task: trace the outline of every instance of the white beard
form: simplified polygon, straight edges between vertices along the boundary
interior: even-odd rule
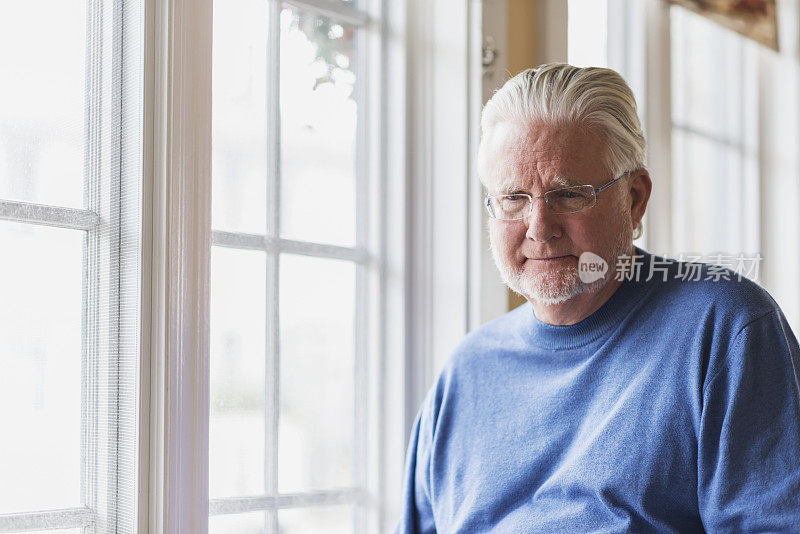
[[[492,248],[493,257],[503,282],[513,291],[530,300],[535,300],[546,305],[560,304],[579,294],[598,290],[607,282],[605,277],[588,284],[580,280],[577,268],[573,267],[567,267],[531,275],[524,273],[522,269],[512,269],[510,265],[504,263],[498,257],[494,248]]]
[[[609,267],[602,278],[589,283],[583,282],[580,278],[577,266],[560,268],[555,270],[532,274],[525,273],[522,267],[516,268],[505,262],[499,256],[494,246],[490,247],[494,261],[497,267],[502,280],[511,290],[530,300],[534,300],[545,305],[553,305],[563,303],[580,294],[600,291],[615,274],[618,257],[631,253],[633,226],[629,223],[626,230],[621,233],[615,246],[614,253],[610,258],[603,258],[609,263]]]

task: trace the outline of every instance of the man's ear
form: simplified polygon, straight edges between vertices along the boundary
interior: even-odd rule
[[[631,219],[634,225],[638,224],[642,220],[649,200],[652,188],[652,183],[647,169],[639,169],[632,172],[628,181],[628,185],[631,201]]]

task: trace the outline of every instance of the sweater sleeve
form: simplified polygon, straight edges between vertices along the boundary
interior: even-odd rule
[[[800,352],[797,342],[780,310],[774,310],[747,324],[738,334],[730,346],[725,362],[706,383],[703,393],[703,404],[698,441],[698,498],[701,516],[706,530],[710,532],[800,532]]]
[[[430,463],[432,432],[429,409],[431,395],[430,392],[417,417],[412,430],[406,456],[403,494],[402,513],[394,534],[427,534],[436,532],[431,502],[430,481]]]

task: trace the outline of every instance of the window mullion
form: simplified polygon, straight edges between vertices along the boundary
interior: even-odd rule
[[[0,220],[5,220],[80,230],[92,230],[100,224],[100,218],[97,213],[90,210],[46,205],[18,201],[4,200],[0,199]]]
[[[365,503],[370,497],[360,488],[339,488],[328,490],[316,491],[304,493],[222,498],[217,498],[210,501],[210,515],[238,514],[257,511],[266,511],[270,513],[275,513],[279,510],[284,509],[353,504],[357,505]]]
[[[266,284],[266,309],[265,422],[265,488],[267,496],[277,496],[279,483],[278,474],[279,459],[278,454],[279,442],[278,438],[279,424],[279,383],[280,371],[279,348],[279,250],[267,251]],[[279,0],[271,0],[269,4],[269,19],[267,65],[267,88],[266,101],[268,131],[267,136],[267,222],[267,239],[278,240],[280,235],[280,39],[280,26],[281,4]],[[265,529],[267,533],[277,534],[279,530],[278,513],[274,507],[265,517]]]
[[[81,476],[82,502],[92,510],[100,526],[105,525],[105,510],[99,510],[103,491],[99,486],[103,482],[99,475],[100,439],[103,421],[100,415],[100,366],[102,329],[99,306],[101,295],[100,289],[101,237],[106,221],[87,233],[84,238],[82,346],[82,471]],[[85,112],[84,207],[102,217],[99,212],[102,208],[101,197],[102,88],[103,51],[102,47],[103,13],[103,0],[92,0],[87,3],[87,24]]]
[[[153,116],[147,120],[145,131],[145,161],[152,164],[145,167],[145,189],[152,198],[145,198],[145,207],[153,232],[145,251],[151,271],[142,290],[149,304],[144,313],[152,316],[141,347],[150,366],[148,443],[141,443],[149,457],[147,516],[150,524],[139,528],[154,534],[181,532],[206,532],[208,528],[209,360],[209,276],[211,205],[211,53],[213,8],[211,0],[153,0],[146,22],[154,43],[154,54],[145,54],[145,72],[149,77],[145,90],[145,105],[152,106]]]
[[[363,263],[356,266],[354,336],[354,407],[353,464],[354,472],[353,481],[357,487],[364,489],[368,487],[368,476],[372,467],[369,463],[368,444],[368,418],[367,409],[369,366],[370,362],[368,355],[370,335],[368,316],[371,265]],[[356,101],[357,116],[355,181],[356,185],[356,242],[358,250],[365,250],[370,241],[369,211],[369,154],[367,146],[367,130],[369,115],[367,98],[370,81],[367,75],[367,31],[356,31],[354,72],[355,76],[354,97]],[[369,512],[362,507],[357,507],[355,511],[355,533],[364,533],[368,531]]]
[[[261,235],[222,231],[212,231],[212,245],[248,250],[263,250],[269,253],[285,252],[323,258],[344,260],[359,263],[367,263],[371,257],[365,247],[352,248],[326,244],[300,241],[279,238],[267,237]]]
[[[0,532],[21,532],[34,530],[53,529],[79,528],[90,527],[95,521],[95,514],[89,507],[82,507],[74,508],[24,513],[4,514],[0,515]]]

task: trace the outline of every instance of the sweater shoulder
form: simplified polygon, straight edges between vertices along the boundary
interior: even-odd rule
[[[768,291],[753,281],[731,269],[712,264],[694,263],[671,260],[668,281],[657,281],[659,286],[653,294],[659,306],[663,303],[664,311],[691,315],[697,317],[712,315],[718,319],[732,322],[731,327],[737,325],[742,326],[779,308],[777,304]],[[685,273],[692,273],[688,278]]]

